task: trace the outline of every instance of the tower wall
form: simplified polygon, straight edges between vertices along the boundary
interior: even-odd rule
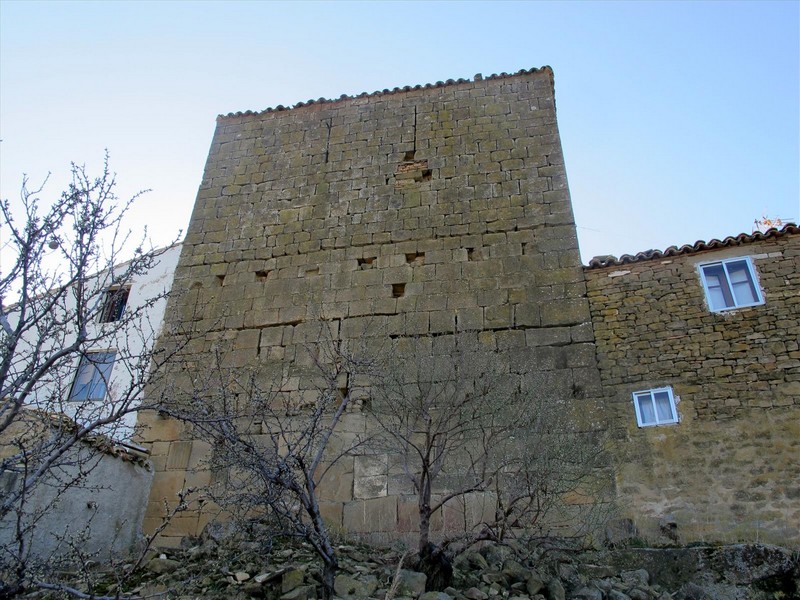
[[[552,71],[548,67],[510,75],[387,92],[258,113],[220,116],[175,278],[175,290],[165,330],[202,332],[184,349],[184,357],[202,371],[220,355],[224,367],[251,374],[266,388],[277,382],[299,398],[316,394],[305,345],[316,340],[323,320],[336,338],[374,341],[376,347],[405,338],[469,335],[505,356],[511,371],[536,373],[536,385],[556,397],[587,401],[601,397],[588,303],[556,119]],[[332,486],[321,493],[329,521],[355,532],[393,532],[407,527],[416,502],[394,485],[390,461],[345,457],[337,464]],[[147,522],[151,530],[158,524],[164,497],[172,503],[179,488],[209,485],[213,476],[202,465],[209,444],[190,439],[177,422],[152,414],[143,418],[156,469]],[[210,516],[182,515],[162,535],[165,543],[199,531]],[[343,423],[343,431],[356,435],[368,426],[357,410]]]

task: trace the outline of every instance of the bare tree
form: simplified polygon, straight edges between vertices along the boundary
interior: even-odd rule
[[[73,541],[66,526],[61,532],[42,532],[42,524],[51,523],[68,491],[82,487],[107,452],[128,452],[143,389],[152,367],[168,359],[167,354],[152,351],[160,323],[150,320],[153,309],[164,305],[168,291],[162,287],[143,298],[130,284],[153,268],[166,250],[144,249],[144,237],[135,239],[122,227],[127,211],[139,195],[122,202],[114,193],[115,179],[106,162],[99,178],[90,177],[83,167],[73,165],[70,187],[48,206],[40,199],[44,186],[32,190],[25,178],[19,202],[0,202],[3,270],[0,274],[0,480],[3,490],[0,500],[0,587],[8,595],[48,576],[53,557],[65,552]],[[52,533],[47,552],[36,546],[46,533]],[[129,294],[138,295],[129,303]]]
[[[516,533],[554,535],[582,529],[580,507],[594,507],[601,498],[598,485],[608,480],[602,469],[607,464],[600,434],[579,425],[568,399],[538,383],[536,365],[518,365],[516,374],[510,370],[510,357],[479,343],[477,333],[396,340],[392,354],[375,383],[372,413],[383,432],[379,444],[396,462],[395,469],[406,478],[417,501],[419,520],[418,552],[422,569],[441,583],[447,584],[447,552],[456,540],[462,549],[480,540],[501,541]],[[449,518],[443,541],[438,545],[431,542],[432,518],[449,510],[460,515],[460,527]]]
[[[333,597],[338,558],[320,503],[319,490],[330,470],[340,458],[357,450],[365,442],[362,436],[340,436],[340,422],[358,401],[354,382],[369,369],[369,362],[361,357],[357,343],[337,340],[336,322],[320,321],[318,340],[303,347],[308,356],[305,380],[312,384],[302,394],[284,378],[276,377],[263,386],[264,375],[255,367],[248,373],[245,368],[227,369],[223,367],[224,352],[217,350],[215,363],[198,373],[190,363],[188,376],[182,379],[190,387],[168,394],[169,402],[160,407],[163,411],[191,425],[195,436],[210,443],[212,447],[207,466],[215,473],[216,483],[207,492],[210,498],[231,516],[250,522],[257,518],[273,524],[273,531],[297,537],[309,543],[322,562],[322,587],[324,599]],[[171,380],[180,381],[181,377],[172,364]]]

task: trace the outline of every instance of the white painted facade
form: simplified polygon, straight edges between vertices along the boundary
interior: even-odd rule
[[[127,412],[140,403],[142,390],[136,382],[143,381],[151,367],[149,357],[163,326],[167,300],[164,294],[170,291],[182,246],[178,244],[165,249],[157,258],[154,265],[146,273],[134,276],[125,286],[130,292],[120,321],[103,323],[97,318],[87,325],[88,342],[83,349],[87,353],[101,352],[114,353],[114,361],[110,371],[102,379],[106,389],[101,400],[97,398],[75,400],[72,392],[81,362],[81,357],[75,354],[67,364],[59,365],[36,388],[26,404],[32,408],[40,408],[51,413],[63,413],[80,424],[103,418],[122,407],[126,413],[120,419],[98,428],[98,432],[120,441],[128,441],[133,434],[136,422],[136,411]],[[104,286],[115,279],[113,274],[102,273],[86,281],[91,301],[99,304],[92,309],[97,311],[105,296]],[[76,339],[77,332],[67,327],[61,340],[47,340],[50,353],[60,345],[68,345]],[[75,310],[75,295],[67,295],[64,306],[67,314]],[[36,342],[36,330],[22,340],[28,344]],[[124,272],[126,263],[115,267],[115,272]]]

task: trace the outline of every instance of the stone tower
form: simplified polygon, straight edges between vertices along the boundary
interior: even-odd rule
[[[166,332],[192,328],[205,332],[184,351],[199,370],[211,362],[211,353],[221,350],[225,367],[253,371],[265,381],[281,375],[297,395],[308,391],[299,349],[321,317],[335,324],[335,335],[345,339],[369,332],[378,337],[446,336],[469,331],[517,364],[535,364],[542,382],[561,396],[589,401],[602,397],[589,311],[556,117],[552,69],[545,67],[513,74],[454,81],[298,104],[292,108],[220,115],[175,278],[175,295],[168,311]],[[392,485],[358,485],[361,477],[390,479],[389,472],[349,456],[338,466],[337,487],[323,494],[329,519],[352,532],[396,531],[411,505]],[[177,422],[153,414],[143,417],[156,471],[145,529],[155,527],[165,498],[172,500],[181,487],[207,485],[213,476],[201,467],[208,444],[189,438]],[[164,544],[198,532],[209,517],[202,515],[179,516],[161,536]],[[356,414],[348,426],[363,427]]]

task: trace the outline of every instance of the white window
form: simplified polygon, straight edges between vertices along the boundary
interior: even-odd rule
[[[103,351],[101,352],[90,352],[82,357],[78,369],[69,397],[69,401],[101,401],[105,398],[116,353],[112,351]]]
[[[678,422],[678,418],[673,393],[670,387],[654,389],[644,391],[634,392],[633,399],[638,425],[640,427],[652,426]]]
[[[112,288],[105,291],[103,305],[99,321],[101,323],[115,322],[121,320],[123,314],[129,298],[130,288],[124,287],[122,288]]]
[[[749,257],[741,257],[710,263],[701,264],[699,267],[709,305],[712,311],[719,311],[762,304],[764,301],[756,281],[754,269]]]

